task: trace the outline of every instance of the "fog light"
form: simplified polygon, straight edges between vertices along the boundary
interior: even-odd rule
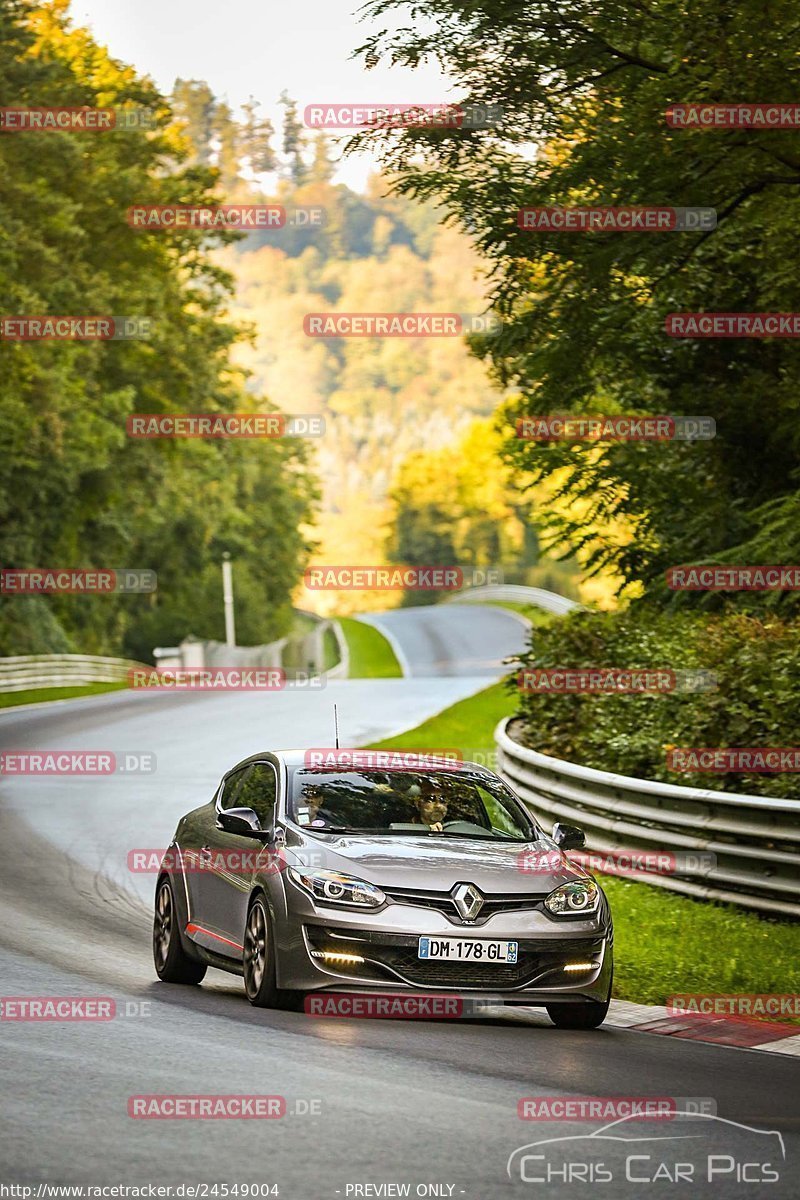
[[[363,963],[365,959],[359,955],[341,952],[323,951],[325,952],[316,951],[311,954],[316,958],[322,958],[324,961],[344,965],[354,965]]]
[[[579,962],[565,965],[562,969],[567,972],[575,972],[593,970],[597,964],[590,962]]]

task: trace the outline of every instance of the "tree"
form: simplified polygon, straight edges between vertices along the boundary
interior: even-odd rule
[[[185,126],[185,132],[194,150],[194,160],[206,167],[212,163],[216,101],[209,86],[205,81],[193,80],[183,80],[179,78],[175,82],[171,97],[172,108],[176,116]]]
[[[472,421],[455,441],[441,449],[420,451],[408,455],[398,466],[391,485],[392,519],[387,546],[388,561],[403,565],[432,566],[458,566],[498,572],[501,582],[545,585],[542,581],[545,571],[558,580],[558,590],[570,595],[575,593],[577,566],[539,561],[535,530],[540,505],[531,498],[521,503],[513,485],[509,468],[500,460],[501,440],[489,419]],[[409,592],[403,601],[410,604],[431,603],[437,598],[435,593]]]
[[[282,145],[283,154],[287,161],[288,176],[295,186],[299,186],[304,182],[307,171],[303,156],[305,140],[302,124],[298,116],[297,102],[291,98],[285,89],[281,94],[279,103],[284,107],[284,115]]]
[[[269,119],[260,117],[258,113],[259,103],[250,97],[247,103],[241,105],[245,116],[244,122],[240,127],[239,136],[242,152],[248,161],[251,170],[255,175],[275,170],[276,158],[272,143],[274,128]]]
[[[0,603],[0,654],[70,645],[84,652],[148,654],[153,646],[187,634],[222,636],[218,559],[226,548],[236,557],[239,636],[265,642],[286,631],[290,597],[308,550],[300,529],[311,519],[315,493],[300,446],[291,442],[134,441],[125,435],[126,416],[135,412],[241,412],[270,409],[269,401],[248,391],[246,374],[232,365],[231,351],[241,334],[225,317],[233,280],[208,251],[239,236],[194,231],[142,232],[129,227],[125,213],[133,202],[209,204],[217,174],[199,165],[181,166],[187,143],[166,101],[149,82],[110,58],[85,30],[70,28],[63,3],[40,8],[11,0],[0,0],[0,75],[11,92],[3,102],[26,106],[129,107],[152,109],[158,125],[154,132],[22,132],[0,137],[0,292],[3,314],[139,316],[152,322],[149,339],[104,342],[0,341],[0,489],[1,563],[7,567],[144,567],[156,570],[160,584],[155,596],[55,596],[32,603],[4,597]]]
[[[227,195],[235,188],[239,178],[240,166],[240,156],[243,150],[239,127],[228,104],[223,102],[217,102],[213,119],[213,130],[217,145],[216,161],[220,175],[220,185]]]
[[[318,133],[314,139],[313,148],[313,158],[309,173],[309,182],[319,184],[330,184],[335,174],[336,165],[331,156],[331,141],[324,133]]]
[[[499,128],[369,131],[352,143],[376,147],[403,194],[438,200],[449,218],[471,233],[492,271],[494,306],[505,322],[501,335],[472,344],[513,398],[501,413],[509,459],[533,481],[562,476],[562,497],[582,502],[594,522],[620,521],[636,535],[593,547],[591,565],[616,567],[630,587],[643,581],[651,598],[671,602],[662,580],[665,567],[690,560],[770,561],[775,553],[792,563],[800,553],[800,426],[795,418],[800,369],[794,344],[785,340],[672,340],[664,332],[664,317],[672,311],[798,311],[800,282],[792,266],[797,246],[795,210],[800,189],[800,132],[694,131],[671,128],[664,117],[670,104],[702,100],[791,100],[797,95],[797,25],[794,4],[777,0],[766,14],[761,0],[712,0],[703,7],[590,0],[498,0],[489,7],[466,0],[421,0],[415,6],[416,26],[381,28],[360,50],[412,67],[427,58],[436,58],[468,102],[499,104],[503,114]],[[597,412],[706,413],[717,421],[717,438],[704,443],[535,446],[511,434],[515,417],[552,412]],[[517,227],[519,208],[555,204],[709,206],[718,210],[717,229],[706,233],[539,233]],[[586,526],[567,511],[554,514],[549,533],[562,548],[585,548]],[[396,0],[373,0],[366,11],[379,21],[394,16]]]

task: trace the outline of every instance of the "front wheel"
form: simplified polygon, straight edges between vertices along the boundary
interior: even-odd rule
[[[605,1019],[608,1012],[610,1001],[610,997],[605,1002],[589,1001],[574,1004],[558,1003],[545,1006],[550,1018],[557,1027],[568,1029],[593,1029],[599,1027]]]
[[[191,985],[200,983],[206,974],[207,966],[188,957],[181,945],[177,911],[171,881],[165,877],[159,884],[156,895],[153,935],[153,954],[156,973],[161,980],[170,983]]]
[[[246,995],[251,1004],[258,1007],[282,1007],[285,1002],[285,995],[276,985],[275,951],[269,915],[265,899],[262,895],[257,895],[253,901],[248,913],[244,942],[244,980]]]

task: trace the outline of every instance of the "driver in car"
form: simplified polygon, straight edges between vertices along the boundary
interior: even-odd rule
[[[325,797],[321,788],[315,784],[303,785],[301,799],[298,806],[299,824],[318,828],[330,824],[336,824],[336,817],[323,807]]]
[[[442,832],[444,822],[448,808],[448,800],[439,786],[433,781],[426,784],[424,792],[419,785],[413,785],[409,790],[409,796],[416,808],[417,814],[413,819],[414,824],[425,824],[434,832]]]

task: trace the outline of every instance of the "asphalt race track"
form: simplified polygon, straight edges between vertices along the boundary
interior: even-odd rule
[[[406,675],[418,677],[442,677],[468,675],[497,675],[499,659],[525,647],[527,622],[512,611],[484,605],[478,609],[480,615],[476,622],[473,606],[450,602],[445,607],[436,606],[402,609],[362,616],[362,620],[377,627],[392,643]]]
[[[411,669],[404,680],[330,682],[325,689],[264,694],[122,694],[4,713],[0,718],[3,749],[97,749],[156,754],[154,774],[59,780],[4,778],[0,790],[0,955],[3,996],[113,996],[118,1015],[112,1022],[0,1022],[2,1088],[0,1122],[1,1177],[8,1183],[144,1184],[277,1184],[280,1197],[301,1200],[377,1196],[585,1196],[592,1185],[606,1196],[795,1196],[800,1144],[800,1070],[797,1059],[604,1027],[594,1032],[559,1031],[535,1011],[463,1021],[337,1019],[252,1009],[237,978],[211,970],[200,989],[164,985],[153,974],[150,946],[152,876],[129,874],[128,850],[166,845],[178,815],[209,796],[221,772],[240,757],[273,744],[332,745],[332,701],[338,702],[343,744],[356,744],[409,726],[486,684],[503,656],[519,650],[526,635],[518,620],[495,609],[444,607],[381,616]],[[604,1122],[522,1121],[516,1113],[521,1097],[645,1096],[711,1100],[721,1120],[640,1122],[625,1135],[643,1140],[570,1143],[572,1160],[539,1183],[545,1155],[506,1165],[514,1150],[536,1141],[590,1134]],[[130,1095],[185,1094],[284,1095],[287,1115],[275,1120],[136,1120],[127,1115]],[[717,1154],[715,1182],[706,1186],[699,1171],[689,1183],[686,1164]],[[779,1170],[779,1182],[767,1182],[763,1162]],[[683,1162],[684,1183],[669,1182]]]

